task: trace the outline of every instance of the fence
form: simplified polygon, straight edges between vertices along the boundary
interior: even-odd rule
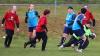
[[[0,0],[0,4],[26,4],[30,3],[41,4],[53,4],[55,0]],[[99,5],[100,1],[100,0],[56,0],[58,4],[59,3],[75,3],[73,4],[78,3],[94,3],[94,4],[98,3]]]

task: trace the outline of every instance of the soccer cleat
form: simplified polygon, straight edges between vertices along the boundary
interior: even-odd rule
[[[73,43],[71,46],[73,49],[75,47]]]
[[[45,49],[40,50],[43,51],[45,51]]]
[[[4,45],[5,48],[9,48],[9,46]]]
[[[7,37],[5,36],[1,37],[5,39]]]
[[[82,49],[76,49],[77,52],[82,53]]]
[[[59,47],[62,45],[60,44],[56,45]]]
[[[30,45],[30,49],[31,47],[35,48],[37,46],[32,44]]]
[[[27,47],[27,43],[25,42],[24,44],[24,48],[26,48]]]
[[[58,48],[61,49],[65,47],[62,45]]]

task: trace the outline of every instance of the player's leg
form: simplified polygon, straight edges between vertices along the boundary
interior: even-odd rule
[[[31,39],[33,40],[36,36],[36,27],[33,27],[33,31]],[[35,47],[34,43],[33,43],[29,46],[31,47]]]
[[[78,50],[79,48],[79,52],[82,52],[83,49],[85,44],[86,38],[86,37],[82,31],[81,30],[80,35],[82,39],[81,41],[80,39],[80,44]]]
[[[70,30],[66,27],[65,27],[61,38],[60,41],[59,45],[57,46],[61,46],[65,41],[68,36]]]
[[[28,34],[29,40],[28,41],[24,43],[24,47],[25,49],[27,45],[31,44],[32,40],[33,42],[33,36],[32,38],[33,34],[33,27],[29,27],[28,30]]]
[[[47,36],[46,32],[43,32],[42,35],[42,41],[43,39],[42,46],[42,51],[45,51],[46,46],[48,37]]]
[[[73,41],[73,37],[71,37],[69,41],[66,43],[62,44],[59,48],[61,48],[70,47]]]
[[[84,43],[86,40],[86,36],[83,34],[85,33],[83,29],[77,29],[79,30],[75,30],[73,31],[76,36],[79,36],[81,40],[79,41],[79,45],[80,44],[78,49],[75,50],[78,52],[82,52],[82,50]]]
[[[10,48],[10,44],[11,44],[14,32],[15,31],[9,30],[9,36],[8,45]]]
[[[69,28],[69,32],[71,36],[72,35],[70,39],[67,43],[64,44],[64,47],[70,47],[76,40],[74,36],[73,37],[73,32],[71,28]]]
[[[33,27],[29,27],[28,33],[29,41],[33,40],[32,39],[33,33]]]
[[[88,47],[89,43],[89,41],[87,37],[86,41],[85,41],[82,49],[86,49]]]
[[[5,49],[7,46],[8,48],[8,44],[9,34],[9,30],[6,30],[6,36],[4,44]]]

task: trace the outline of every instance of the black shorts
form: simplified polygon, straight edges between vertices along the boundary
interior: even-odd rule
[[[73,32],[76,36],[80,37],[84,35],[85,33],[86,32],[82,29],[77,29],[79,30],[73,30]]]
[[[37,38],[40,42],[41,38],[47,38],[47,36],[46,32],[36,32],[36,40]]]
[[[36,26],[32,27],[29,27],[28,30],[29,32],[33,32],[33,30],[36,30]]]
[[[63,33],[70,34],[72,35],[73,31],[72,33],[72,28],[66,27],[64,27],[64,29]]]

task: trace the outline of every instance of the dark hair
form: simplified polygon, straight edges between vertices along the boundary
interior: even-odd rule
[[[68,9],[73,9],[73,7],[71,6],[69,6]]]
[[[87,10],[84,8],[82,8],[81,11],[81,13],[85,14]]]
[[[50,10],[46,9],[45,9],[43,13],[45,15],[49,14],[50,12]]]

